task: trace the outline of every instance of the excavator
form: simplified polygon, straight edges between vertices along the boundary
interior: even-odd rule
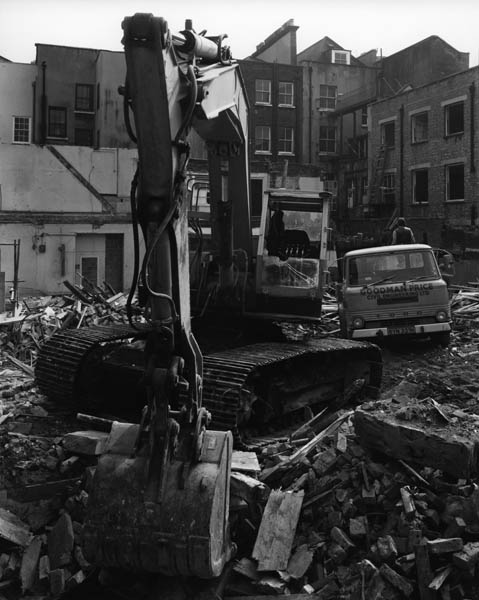
[[[212,343],[204,356],[192,330],[188,232],[192,217],[185,192],[189,149],[188,137],[192,128],[207,143],[214,283],[207,306],[222,324],[234,319],[259,323],[317,320],[321,305],[322,275],[327,223],[327,195],[291,190],[271,190],[265,200],[257,258],[253,254],[249,192],[248,153],[248,102],[239,67],[222,37],[196,33],[189,21],[181,33],[172,33],[164,19],[139,12],[122,23],[127,74],[123,92],[126,127],[138,148],[138,169],[132,181],[131,204],[135,251],[134,277],[128,300],[129,326],[88,328],[58,332],[43,346],[37,360],[35,375],[40,389],[54,400],[92,406],[110,389],[142,404],[140,423],[113,422],[106,452],[100,457],[90,494],[83,537],[86,556],[95,564],[137,571],[208,578],[217,577],[235,552],[228,527],[229,481],[233,443],[242,444],[242,426],[252,419],[265,421],[315,403],[324,404],[357,390],[371,394],[378,391],[381,377],[381,353],[373,344],[329,337],[290,341],[263,341],[242,346],[228,338]],[[285,232],[289,230],[305,231],[294,218],[308,214],[311,236]],[[144,253],[140,262],[140,231],[143,237]],[[133,298],[136,293],[141,311],[135,310]]]

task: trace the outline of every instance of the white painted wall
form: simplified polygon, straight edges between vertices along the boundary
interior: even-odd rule
[[[0,145],[0,162],[1,210],[46,211],[101,212],[102,208],[101,204],[59,161],[46,147],[30,145]],[[70,146],[57,146],[57,148],[68,160],[100,193],[118,195],[125,198],[129,197],[130,183],[136,168],[137,156],[136,150],[94,150],[88,147]]]
[[[32,118],[33,102],[33,83],[35,79],[37,69],[36,65],[16,63],[0,62],[0,144],[11,144],[13,140],[13,116],[28,117]]]
[[[129,224],[114,224],[98,227],[85,224],[75,224],[61,225],[47,224],[40,226],[26,224],[0,224],[0,242],[5,243],[11,243],[15,240],[20,239],[19,278],[21,282],[19,286],[20,296],[28,295],[68,293],[67,288],[62,284],[65,279],[75,284],[75,267],[77,256],[77,236],[81,234],[95,234],[124,233],[124,281],[125,289],[129,289],[131,282],[133,270],[133,244],[132,229]],[[13,279],[13,247],[7,246],[1,246],[1,256],[0,271],[5,271],[6,287],[8,291]],[[65,253],[66,264],[65,275],[61,275],[61,254],[58,247],[65,245]],[[38,243],[45,244],[45,253],[40,253]]]
[[[33,145],[0,144],[0,212],[29,211],[33,218],[27,217],[24,223],[0,224],[0,243],[11,243],[18,238],[21,242],[20,261],[20,293],[24,295],[32,293],[62,293],[66,291],[62,280],[75,281],[76,235],[81,234],[124,234],[124,282],[126,290],[130,285],[133,268],[133,241],[131,225],[121,223],[98,226],[74,222],[66,224],[48,223],[48,213],[61,214],[75,213],[96,214],[102,213],[102,205],[58,160],[47,148]],[[95,150],[86,147],[58,146],[58,150],[67,158],[76,169],[102,193],[118,195],[123,200],[118,212],[128,212],[131,180],[135,171],[137,160],[137,150]],[[1,256],[0,271],[5,271],[7,282],[13,280],[13,248],[1,246],[2,250]],[[66,250],[66,263],[65,276],[61,274],[61,256],[59,248],[64,243]],[[34,225],[32,221],[37,212],[47,213],[42,219],[44,225]],[[38,251],[41,244],[45,244],[45,253]]]

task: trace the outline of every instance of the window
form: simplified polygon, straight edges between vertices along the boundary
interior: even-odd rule
[[[464,102],[458,102],[445,106],[445,135],[447,136],[459,134],[464,132]]]
[[[347,205],[350,209],[357,205],[357,188],[356,183],[354,178],[346,180],[347,194]]]
[[[326,126],[320,126],[319,153],[336,153],[336,127]]]
[[[271,153],[271,132],[270,127],[266,126],[257,126],[255,129],[255,153]]]
[[[93,146],[93,132],[91,129],[83,128],[75,128],[74,135],[74,144],[80,146]]]
[[[381,189],[382,202],[385,204],[394,204],[395,200],[395,173],[384,173]]]
[[[336,86],[320,85],[319,110],[333,110],[336,108],[337,88]]]
[[[278,104],[282,106],[294,106],[294,84],[291,82],[279,82]]]
[[[56,138],[66,138],[66,109],[59,107],[49,107],[48,118],[48,136]]]
[[[357,146],[357,155],[359,159],[362,159],[367,158],[368,154],[368,139],[367,135],[363,135],[356,138]]]
[[[93,100],[94,90],[94,86],[87,84],[76,84],[75,97],[75,110],[79,111],[83,111],[92,112],[94,104]]]
[[[363,127],[367,128],[368,124],[368,109],[366,106],[361,108],[361,127]]]
[[[278,144],[278,154],[294,154],[294,129],[291,127],[279,127]]]
[[[255,82],[255,102],[259,104],[271,104],[271,80],[257,79]]]
[[[31,121],[30,117],[13,117],[13,143],[24,144],[29,144],[31,140],[30,139],[30,127]]]
[[[412,184],[413,196],[412,200],[414,204],[421,204],[428,203],[428,169],[418,169],[412,171]]]
[[[464,200],[464,164],[452,164],[446,166],[446,200],[453,201]]]
[[[332,50],[332,63],[337,64],[349,65],[350,63],[350,52],[346,51]]]
[[[428,139],[428,112],[423,112],[411,116],[411,143],[417,143],[425,141]]]
[[[363,175],[360,179],[360,195],[361,203],[363,204],[367,204],[368,200],[368,177]]]
[[[395,143],[395,121],[392,121],[381,124],[381,144],[386,147],[394,147]]]

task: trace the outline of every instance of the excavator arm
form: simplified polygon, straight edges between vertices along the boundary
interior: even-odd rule
[[[183,192],[188,153],[188,134],[193,126],[208,145],[210,179],[215,201],[211,211],[222,284],[232,283],[233,245],[239,242],[247,249],[250,240],[247,156],[247,102],[237,64],[230,59],[228,50],[222,47],[222,38],[209,38],[195,34],[191,28],[173,36],[163,19],[139,13],[123,21],[127,73],[124,94],[126,126],[138,147],[138,170],[132,185],[132,218],[144,236],[144,257],[135,274],[132,290],[138,285],[147,327],[145,350],[145,381],[148,399],[141,425],[115,424],[111,432],[107,453],[100,458],[91,491],[84,533],[85,551],[91,561],[104,566],[204,577],[218,576],[233,551],[228,529],[229,484],[232,444],[231,432],[208,431],[209,414],[202,407],[202,355],[191,332],[187,208]],[[233,236],[233,219],[240,216],[243,224]],[[140,246],[137,234],[134,246]]]

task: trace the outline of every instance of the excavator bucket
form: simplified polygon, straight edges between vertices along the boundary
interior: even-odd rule
[[[232,447],[232,436],[230,432],[205,431],[202,438],[198,462],[186,463],[173,459],[166,465],[160,497],[152,500],[146,490],[151,481],[151,466],[149,456],[136,456],[134,450],[140,426],[115,422],[110,435],[107,450],[99,460],[90,491],[83,537],[84,553],[92,563],[103,566],[145,572],[211,578],[220,575],[225,564],[232,556],[233,548],[229,538],[228,518],[229,514],[229,481]]]

